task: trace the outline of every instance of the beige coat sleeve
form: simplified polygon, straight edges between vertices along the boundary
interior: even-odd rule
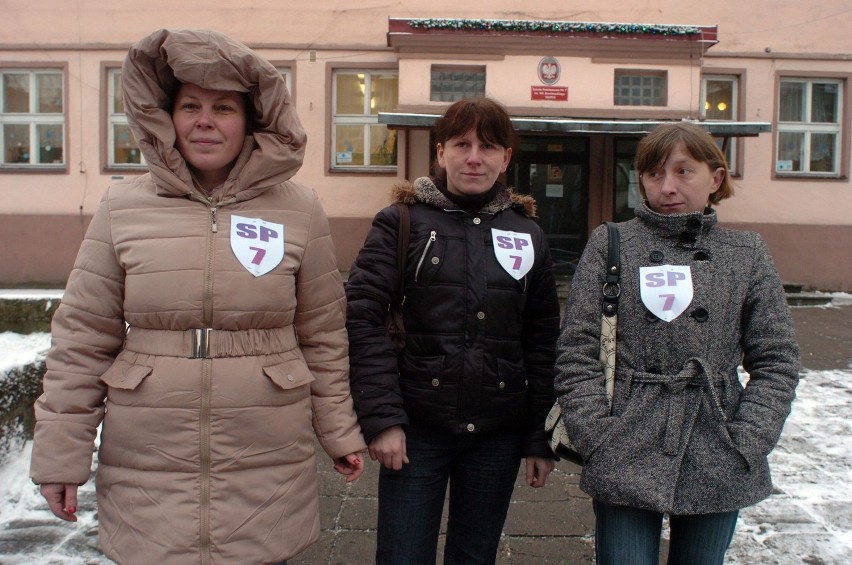
[[[313,425],[318,438],[325,451],[334,458],[367,449],[355,414],[349,386],[348,339],[345,327],[345,295],[326,216],[318,200],[315,196],[305,249],[296,282],[297,302],[295,324],[301,350],[315,379],[312,386]]]
[[[44,391],[35,404],[36,422],[31,464],[31,477],[37,483],[84,483],[89,478],[94,445],[97,429],[103,418],[106,386],[98,379],[112,363],[123,342],[124,332],[123,306],[124,272],[117,260],[110,231],[108,191],[94,216],[80,249],[59,307],[52,321],[52,345],[46,360],[47,371],[44,377]]]

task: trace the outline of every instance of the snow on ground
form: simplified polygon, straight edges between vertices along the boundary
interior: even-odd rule
[[[64,293],[64,289],[0,289],[0,299],[11,300],[15,299],[22,300],[60,299],[61,299]]]
[[[0,383],[2,383],[7,371],[36,362],[44,357],[50,346],[50,333],[19,334],[12,332],[0,332]]]

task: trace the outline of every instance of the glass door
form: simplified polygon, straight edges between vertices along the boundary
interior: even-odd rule
[[[638,184],[638,176],[634,168],[634,162],[639,138],[614,138],[614,183],[613,220],[617,222],[631,220],[634,216],[634,210],[641,200]]]
[[[522,142],[521,150],[509,174],[510,183],[522,194],[530,194],[536,199],[538,222],[547,235],[556,267],[556,275],[572,275],[587,240],[589,195],[589,177],[588,138],[570,138],[566,139],[550,138],[538,139],[524,138]]]

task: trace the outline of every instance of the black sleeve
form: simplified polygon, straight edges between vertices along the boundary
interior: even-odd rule
[[[361,428],[368,443],[384,430],[395,425],[408,425],[408,419],[403,407],[403,401],[400,389],[396,350],[386,331],[385,322],[389,306],[398,285],[397,256],[397,241],[399,225],[399,211],[392,205],[379,212],[374,219],[364,244],[350,270],[346,288],[347,304],[347,327],[349,342],[351,392]]]

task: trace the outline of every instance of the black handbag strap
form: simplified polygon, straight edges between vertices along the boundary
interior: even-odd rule
[[[602,313],[607,316],[612,316],[617,314],[620,291],[620,243],[619,232],[617,224],[613,222],[606,222],[608,233],[608,253],[606,278],[603,290]]]
[[[398,209],[400,218],[398,235],[397,250],[398,285],[393,304],[400,307],[404,300],[404,278],[406,266],[406,260],[410,234],[410,216],[409,209],[407,204],[398,202],[394,204]]]

